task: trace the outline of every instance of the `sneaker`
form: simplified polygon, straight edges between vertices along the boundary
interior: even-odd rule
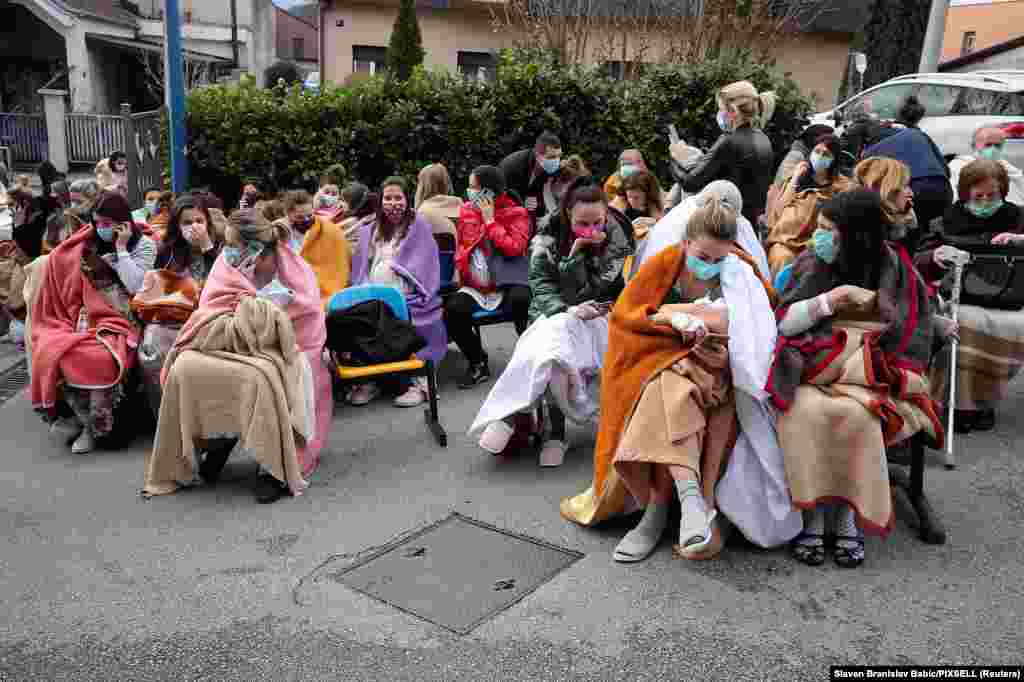
[[[489,423],[485,429],[479,439],[478,444],[480,448],[494,455],[499,455],[503,453],[516,430],[513,427],[502,420]]]
[[[72,445],[71,450],[72,454],[87,454],[92,452],[95,447],[95,442],[93,437],[87,429],[82,431],[81,435],[76,439]]]
[[[267,474],[261,473],[254,488],[254,492],[257,503],[262,504],[270,504],[275,502],[282,498],[290,495],[287,485]]]
[[[407,408],[419,406],[427,400],[427,392],[418,383],[413,383],[406,392],[394,399],[394,404],[396,407]]]
[[[988,409],[990,410],[980,410],[975,413],[974,421],[972,426],[974,431],[990,431],[994,429],[996,420],[994,410]]]
[[[62,446],[66,446],[75,440],[82,434],[83,428],[80,422],[75,418],[59,418],[51,424],[49,433],[52,440],[56,443]]]
[[[363,406],[368,404],[377,398],[381,394],[381,390],[375,383],[369,383],[365,384],[361,384],[352,389],[348,397],[349,403],[354,406]]]
[[[458,383],[459,388],[464,389],[468,389],[491,380],[491,374],[487,362],[485,361],[480,363],[471,363],[466,373]]]

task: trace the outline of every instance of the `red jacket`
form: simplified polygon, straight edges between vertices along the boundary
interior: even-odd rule
[[[530,217],[528,211],[503,192],[495,201],[494,221],[485,224],[482,213],[472,202],[465,202],[460,210],[457,227],[458,235],[458,246],[456,254],[456,265],[463,283],[481,291],[485,291],[494,287],[481,287],[473,278],[470,271],[470,258],[473,250],[479,247],[484,250],[484,255],[490,260],[494,249],[506,258],[516,258],[526,254],[530,239]]]

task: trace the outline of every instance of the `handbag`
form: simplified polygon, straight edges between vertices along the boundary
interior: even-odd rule
[[[185,323],[198,306],[199,293],[192,277],[186,274],[180,274],[168,269],[150,270],[145,275],[142,287],[130,302],[131,310],[146,324],[180,324]]]
[[[1007,245],[993,245],[987,238],[946,236],[945,242],[971,254],[971,261],[964,268],[962,277],[960,303],[1005,310],[1019,310],[1024,308],[1024,247]]]
[[[427,346],[427,342],[421,337],[410,322],[397,319],[387,304],[379,300],[371,300],[357,304],[343,310],[330,313],[327,318],[327,347],[336,354],[349,354],[357,361],[366,364],[381,364],[408,360],[417,352]]]

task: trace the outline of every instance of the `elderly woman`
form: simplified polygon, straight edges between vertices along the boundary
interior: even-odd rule
[[[408,305],[411,320],[418,334],[427,342],[427,347],[417,355],[437,365],[447,352],[448,338],[445,328],[440,293],[440,269],[438,248],[428,221],[415,213],[410,204],[405,181],[398,177],[390,177],[382,183],[380,208],[373,219],[359,223],[359,243],[352,262],[352,285],[372,283],[393,286],[402,293]],[[394,399],[397,407],[416,407],[428,398],[426,377],[417,377],[403,394]],[[349,395],[349,402],[354,405],[366,405],[381,393],[377,383],[359,384]]]
[[[639,507],[645,509],[640,523],[615,547],[614,560],[627,563],[643,561],[655,550],[666,528],[673,494],[679,498],[682,514],[676,554],[687,559],[708,559],[720,553],[724,540],[715,518],[722,510],[752,539],[769,546],[787,541],[800,530],[799,516],[794,514],[786,491],[781,452],[768,453],[775,442],[770,413],[760,405],[774,343],[770,288],[748,255],[735,245],[738,213],[712,193],[704,197],[689,222],[686,240],[648,259],[617,302],[611,314],[608,350],[602,371],[600,428],[594,458],[594,481],[590,489],[561,503],[562,516],[587,527]],[[736,442],[734,457],[743,449],[743,466],[724,479],[725,464],[736,433],[740,391],[745,397],[739,423],[743,435]],[[768,456],[767,478],[749,465],[758,456]],[[755,455],[753,442],[767,446]]]
[[[999,310],[983,295],[992,289],[986,281],[986,269],[1001,265],[982,261],[966,272],[958,315],[960,330],[957,361],[957,390],[954,423],[957,432],[988,431],[995,427],[995,406],[1006,396],[1009,383],[1016,375],[1024,359],[1024,317],[1020,310]],[[1005,166],[994,160],[977,160],[963,167],[959,175],[958,200],[940,221],[933,223],[935,229],[926,237],[916,261],[920,272],[930,281],[940,281],[963,254],[959,250],[994,245],[983,250],[990,254],[1019,252],[1024,243],[1024,214],[1019,206],[1006,201],[1010,182]],[[934,395],[944,395],[948,367],[938,367]],[[974,290],[973,284],[979,285],[980,293]],[[1000,273],[993,274],[999,282]]]
[[[529,269],[531,326],[520,337],[508,365],[483,404],[468,434],[478,438],[481,449],[496,455],[516,447],[541,427],[531,417],[535,404],[546,395],[552,427],[539,455],[541,466],[560,466],[567,450],[565,416],[579,424],[596,422],[598,378],[607,345],[607,312],[623,287],[623,265],[633,249],[630,226],[624,215],[608,206],[606,196],[601,188],[582,179],[564,195],[561,211],[547,224],[549,230],[533,238]]]
[[[770,277],[766,253],[752,225],[742,214],[742,196],[737,186],[726,180],[718,180],[710,183],[698,194],[686,198],[657,223],[637,250],[635,270],[639,270],[645,262],[664,250],[678,244],[687,238],[687,226],[695,210],[713,195],[737,214],[737,243],[754,261],[759,274],[766,278]]]
[[[834,197],[821,208],[811,248],[796,258],[793,276],[777,311],[780,338],[767,388],[780,412],[778,430],[793,504],[805,511],[804,530],[793,544],[793,556],[802,563],[820,566],[826,559],[826,534],[834,541],[833,558],[840,567],[857,567],[865,560],[864,532],[885,536],[894,525],[885,449],[922,431],[940,448],[943,435],[935,405],[930,396],[927,372],[932,345],[934,323],[927,287],[903,247],[885,241],[888,223],[879,194],[858,188]],[[832,528],[825,525],[829,505],[836,505]]]
[[[770,140],[762,130],[774,113],[776,99],[774,93],[758,93],[755,87],[746,80],[724,86],[717,94],[718,108],[717,123],[723,133],[709,152],[693,165],[673,167],[675,178],[685,192],[697,193],[711,182],[718,179],[730,180],[739,188],[743,198],[743,215],[753,224],[757,224],[758,217],[764,212],[768,188],[772,180],[774,157]]]
[[[58,246],[49,256],[36,299],[31,323],[32,349],[31,393],[33,406],[52,424],[51,433],[64,442],[74,441],[71,452],[81,455],[92,451],[98,439],[109,435],[115,427],[114,411],[126,392],[126,386],[135,360],[141,325],[129,306],[132,296],[141,288],[145,273],[152,268],[156,256],[154,242],[136,230],[127,202],[119,193],[103,192],[96,203],[93,226],[81,229]],[[69,416],[59,407],[63,402],[74,416]]]
[[[470,388],[491,379],[491,374],[481,340],[473,328],[473,314],[480,310],[493,311],[501,307],[513,316],[519,333],[526,329],[530,303],[528,246],[530,242],[530,217],[525,208],[506,192],[504,176],[499,168],[492,166],[479,166],[471,173],[466,203],[461,207],[458,224],[458,246],[456,254],[456,266],[463,286],[445,301],[445,321],[449,336],[459,347],[468,362],[466,374],[459,383],[460,388]]]
[[[139,362],[146,393],[155,417],[159,414],[161,395],[160,375],[166,358],[172,348],[183,325],[197,307],[201,291],[214,266],[224,237],[201,198],[190,194],[180,197],[175,204],[154,265],[154,269],[147,273],[142,288],[132,301],[132,307],[138,317],[146,323],[139,351]]]
[[[287,245],[289,235],[283,226],[270,224],[254,209],[233,214],[224,247],[204,287],[198,308],[182,329],[163,369],[163,394],[154,448],[146,460],[144,495],[164,495],[196,481],[196,473],[209,484],[217,480],[230,452],[236,448],[251,454],[261,465],[255,491],[258,503],[273,503],[285,495],[301,495],[317,465],[330,425],[334,402],[330,398],[330,376],[322,359],[326,334],[324,317],[315,275],[306,262]]]
[[[817,139],[812,149],[808,161],[798,164],[791,178],[784,183],[767,219],[769,231],[767,241],[769,266],[773,277],[793,261],[807,246],[808,239],[816,224],[818,207],[822,202],[853,187],[852,182],[840,173],[838,159],[841,149],[839,139],[832,135],[827,135]]]

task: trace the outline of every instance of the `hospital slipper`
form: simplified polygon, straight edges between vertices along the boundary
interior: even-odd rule
[[[541,467],[556,467],[561,466],[564,460],[568,447],[566,442],[559,440],[549,440],[544,443],[539,456],[539,463]]]
[[[52,423],[49,431],[51,439],[56,443],[62,446],[66,446],[75,440],[82,434],[83,427],[77,418],[60,418]]]
[[[693,561],[711,560],[719,556],[725,546],[725,536],[722,530],[720,519],[716,512],[711,521],[709,521],[710,537],[706,542],[686,547],[677,544],[673,546],[673,555],[678,558]]]
[[[657,547],[666,527],[669,508],[669,504],[649,504],[645,510],[643,516],[637,526],[624,536],[613,551],[613,559],[620,563],[636,563],[647,559]]]
[[[513,427],[502,420],[498,420],[488,424],[478,441],[479,447],[493,455],[501,455],[505,450],[515,431]]]
[[[92,452],[95,448],[95,442],[93,437],[86,428],[81,434],[73,443],[71,449],[72,454],[87,454]]]

